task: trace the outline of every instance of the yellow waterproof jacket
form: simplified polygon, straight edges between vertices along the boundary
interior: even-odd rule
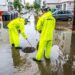
[[[52,17],[52,13],[50,11],[42,15],[39,19],[37,23],[36,28],[38,31],[41,31],[41,35],[40,40],[52,40],[53,38],[53,33],[55,26],[55,22],[56,22],[53,16]]]
[[[26,34],[24,32],[25,29],[24,28],[25,20],[22,18],[17,18],[13,20],[7,25],[8,29],[10,29],[17,28],[15,29],[20,30],[21,33],[24,38],[27,38]]]

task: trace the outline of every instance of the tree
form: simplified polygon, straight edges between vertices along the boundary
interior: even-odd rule
[[[21,0],[14,0],[13,4],[15,9],[17,10],[17,8],[20,13],[21,11],[23,6],[20,1]]]
[[[34,5],[33,6],[36,11],[37,15],[40,8],[40,4],[38,4],[38,3],[34,1]]]
[[[30,9],[30,4],[28,3],[25,4],[26,9]]]
[[[38,4],[35,0],[33,6],[34,7],[36,15],[35,16],[35,26],[38,20],[38,13],[40,8],[40,4]]]

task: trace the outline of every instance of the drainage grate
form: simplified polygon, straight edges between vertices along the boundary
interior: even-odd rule
[[[21,50],[25,53],[31,53],[35,51],[35,48],[33,47],[26,47]]]

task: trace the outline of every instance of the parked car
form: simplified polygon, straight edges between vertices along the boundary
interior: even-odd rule
[[[57,8],[53,8],[52,10],[51,8],[52,13],[58,10]]]
[[[54,16],[56,20],[72,20],[73,16],[72,12],[68,10],[64,11],[66,10],[58,10],[54,12],[53,11],[53,16]]]
[[[72,11],[73,15],[75,15],[75,9]]]

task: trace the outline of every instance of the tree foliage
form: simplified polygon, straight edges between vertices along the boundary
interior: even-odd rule
[[[28,3],[26,3],[25,6],[26,9],[30,9],[30,4]]]
[[[39,4],[34,1],[34,5],[33,5],[35,9],[39,9],[40,8],[40,4]]]
[[[20,1],[21,0],[14,0],[13,4],[15,9],[19,11],[20,13],[21,11],[23,6]]]
[[[40,8],[40,4],[38,4],[38,3],[34,1],[34,2],[33,6],[36,11],[36,13],[37,15]]]

